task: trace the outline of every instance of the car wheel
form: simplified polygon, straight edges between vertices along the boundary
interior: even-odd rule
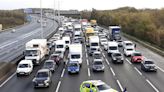
[[[17,72],[17,77],[19,77],[20,76]]]

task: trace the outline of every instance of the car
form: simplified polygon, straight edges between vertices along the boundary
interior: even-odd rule
[[[54,34],[53,36],[55,39],[60,40],[61,39],[61,35],[59,34]]]
[[[93,52],[93,60],[103,60],[103,58],[100,51],[97,51]]]
[[[144,72],[152,71],[156,72],[157,70],[157,68],[153,60],[146,59],[146,61],[145,59],[142,63],[141,61],[141,70],[146,71]]]
[[[61,58],[59,54],[51,54],[50,59],[51,60],[53,60],[58,66],[60,64],[62,59]]]
[[[134,52],[131,56],[131,62],[133,62],[133,63],[135,62],[138,63],[136,62],[141,63],[142,62],[144,58],[142,54],[139,52]]]
[[[90,48],[89,51],[89,55],[92,56],[95,51],[99,51],[95,48]]]
[[[75,44],[73,43],[77,44],[81,44],[81,42],[79,41],[80,40],[74,39],[72,43]]]
[[[123,46],[122,43],[124,41],[120,40],[117,40],[118,46],[118,47],[122,47]]]
[[[98,59],[94,60],[93,60],[92,64],[92,68],[93,72],[97,72],[102,71],[104,72],[105,67],[102,60],[101,59],[97,60]]]
[[[124,55],[127,56],[131,56],[135,51],[135,49],[133,48],[125,48],[124,50],[123,48]]]
[[[63,61],[64,56],[64,52],[57,50],[59,51],[56,51],[52,54],[59,54],[59,56]]]
[[[56,62],[55,64],[54,60],[46,60],[44,63],[43,67],[44,69],[48,69],[52,72],[54,72],[56,68]]]
[[[124,56],[119,52],[115,52],[117,53],[112,53],[111,56],[113,64],[114,63],[122,63],[123,65],[124,61]]]
[[[50,70],[48,69],[42,69],[38,70],[38,71],[35,76],[33,80],[32,80],[34,87],[34,88],[39,87],[49,87],[52,82],[52,75]]]
[[[80,71],[80,65],[78,61],[69,61],[68,64],[68,68],[67,66],[68,73],[72,74],[73,73],[79,73]]]
[[[86,80],[88,81],[83,81],[80,86],[80,92],[118,92],[118,91],[112,88],[104,82],[100,80]]]
[[[133,42],[129,41],[124,41],[123,40],[122,45],[124,49],[129,48],[135,48],[135,44]]]
[[[32,73],[33,69],[33,64],[32,60],[21,60],[18,65],[17,67],[16,74],[17,72],[17,76],[24,75],[30,75]]]

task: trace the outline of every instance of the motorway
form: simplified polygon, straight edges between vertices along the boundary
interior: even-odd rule
[[[73,75],[68,74],[67,69],[63,64],[59,66],[53,75],[53,80],[52,85],[48,88],[42,88],[34,89],[32,84],[32,80],[34,76],[38,69],[40,69],[43,65],[35,67],[33,72],[30,76],[20,77],[16,77],[15,73],[2,85],[0,85],[0,92],[79,92],[79,87],[82,82],[86,80],[93,79],[95,79],[102,80],[108,84],[113,88],[119,91],[120,92],[126,87],[128,91],[129,92],[164,92],[164,86],[163,88],[164,82],[164,57],[161,56],[157,54],[137,43],[137,51],[139,51],[147,58],[155,60],[155,64],[157,65],[158,69],[159,70],[155,73],[149,72],[143,72],[140,68],[140,64],[134,64],[130,62],[130,57],[125,57],[124,64],[114,64],[111,62],[111,58],[107,55],[107,52],[102,49],[101,50],[103,58],[104,58],[105,70],[104,72],[96,73],[92,72],[91,66],[92,58],[92,57],[87,54],[87,49],[84,42],[83,46],[83,60],[82,67],[79,74],[71,74]],[[129,40],[127,39],[123,37],[123,40]],[[120,51],[122,52],[122,50],[120,47]],[[30,36],[33,37],[33,35]]]
[[[41,38],[41,32],[40,23],[37,23],[37,17],[35,16],[32,17],[34,18],[31,23],[22,27],[18,28],[17,28],[15,33],[12,33],[11,30],[4,32],[0,33],[0,53],[1,51],[0,56],[0,62],[9,62],[15,58],[16,57],[22,54],[25,48],[25,43],[30,40],[34,38]],[[44,39],[46,37],[54,31],[57,27],[57,22],[54,27],[54,22],[51,20],[47,19],[47,26],[44,28],[43,29],[44,33],[43,31],[44,36],[43,34]]]

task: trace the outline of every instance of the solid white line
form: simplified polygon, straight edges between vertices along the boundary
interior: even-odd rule
[[[64,76],[65,68],[64,68],[61,75],[61,78]]]
[[[129,61],[126,57],[126,61],[130,64],[133,64]]]
[[[106,59],[105,59],[107,64],[110,65],[108,60]]]
[[[135,66],[134,68],[141,76],[142,74]]]
[[[4,86],[8,81],[16,75],[16,72],[14,73],[6,80],[0,85],[0,87]]]
[[[164,72],[164,70],[158,66],[156,66],[157,68],[163,72]]]
[[[88,75],[90,78],[90,69],[88,67]]]
[[[87,64],[89,67],[89,62],[87,58]]]
[[[159,91],[147,78],[146,80],[150,85],[156,92],[160,92]]]
[[[115,73],[111,67],[110,66],[111,73],[112,71],[113,76],[115,76]]]
[[[119,85],[119,86],[121,90],[121,92],[123,92],[124,89],[123,88],[120,82],[118,81],[120,80],[116,80],[118,85]]]
[[[105,58],[105,54],[103,53],[102,54]]]
[[[61,81],[59,81],[55,92],[58,92],[61,84]]]

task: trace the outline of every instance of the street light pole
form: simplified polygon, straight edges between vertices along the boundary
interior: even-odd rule
[[[41,37],[43,40],[43,25],[42,12],[42,0],[40,0],[40,13],[41,17],[40,21],[41,23]]]

